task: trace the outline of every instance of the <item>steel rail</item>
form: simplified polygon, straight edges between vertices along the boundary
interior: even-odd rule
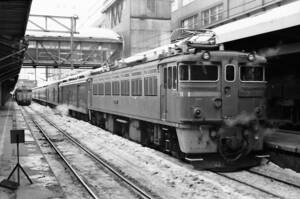
[[[35,124],[38,129],[46,139],[51,146],[56,152],[59,156],[64,162],[72,172],[78,180],[88,192],[94,199],[99,199],[99,198],[91,189],[80,176],[71,165],[64,156],[54,144],[51,140],[46,134],[45,132],[39,124],[30,116],[30,118],[34,124]],[[29,129],[29,125],[28,122],[24,119],[28,127]],[[25,111],[27,112],[26,109]]]
[[[152,199],[152,197],[147,193],[125,177],[119,172],[104,161],[101,159],[87,148],[88,147],[83,146],[81,143],[76,140],[66,132],[60,128],[58,126],[48,119],[43,115],[40,114],[40,115],[43,119],[54,127],[64,135],[88,154],[95,160],[102,165],[111,172],[119,178],[128,185],[137,193],[144,198],[148,199]]]
[[[221,176],[229,179],[240,183],[248,186],[252,188],[260,191],[267,194],[277,198],[280,198],[285,199],[285,197],[280,196],[270,192],[261,188],[255,186],[243,181],[237,179],[233,177],[231,177],[225,174],[218,172],[212,172],[214,173]]]
[[[300,131],[291,130],[281,129],[277,129],[274,131],[281,133],[291,134],[300,135]]]
[[[251,170],[247,170],[247,172],[257,175],[273,180],[287,185],[292,186],[298,189],[300,189],[300,185],[295,184],[279,179],[275,177],[269,176],[265,174],[255,171]]]

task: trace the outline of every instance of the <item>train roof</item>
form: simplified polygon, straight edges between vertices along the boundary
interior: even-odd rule
[[[203,30],[198,30],[180,29],[174,33],[172,37],[173,39],[173,43],[131,56],[127,58],[120,60],[113,65],[109,65],[108,63],[104,64],[99,68],[86,71],[76,74],[54,82],[50,82],[43,85],[34,89],[45,87],[52,84],[61,83],[65,84],[66,82],[75,81],[79,79],[83,79],[110,71],[117,70],[128,67],[138,65],[149,62],[156,61],[159,63],[166,63],[172,61],[184,62],[185,61],[199,61],[199,57],[203,57],[203,53],[208,53],[214,56],[229,56],[237,58],[243,61],[244,60],[246,61],[249,56],[252,55],[256,58],[252,63],[261,62],[266,62],[265,58],[254,53],[249,53],[234,51],[228,51],[220,50],[220,46],[216,44],[216,35],[213,31],[205,29]]]

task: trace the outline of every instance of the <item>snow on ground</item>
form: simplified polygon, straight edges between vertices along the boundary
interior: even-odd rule
[[[160,152],[144,147],[137,143],[128,140],[110,133],[86,122],[74,119],[65,115],[65,112],[59,114],[51,109],[33,103],[31,107],[46,114],[54,122],[61,125],[67,132],[90,148],[93,151],[124,172],[128,176],[146,187],[150,187],[154,192],[159,194],[163,198],[215,198],[263,198],[270,197],[239,183],[231,181],[211,172],[205,171],[199,171],[192,169],[190,165],[182,163],[175,159]]]

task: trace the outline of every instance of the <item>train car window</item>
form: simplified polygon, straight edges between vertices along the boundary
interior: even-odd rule
[[[100,83],[98,86],[98,95],[104,95],[104,83]]]
[[[55,102],[56,95],[56,91],[54,87],[52,90],[53,90],[53,96],[52,94],[53,98],[53,102]]]
[[[145,77],[144,80],[144,94],[145,96],[149,96],[149,91],[148,93],[149,89],[149,85],[148,81],[150,78],[149,77]]]
[[[96,88],[95,95],[99,95],[100,89],[100,84],[96,84],[96,87],[95,90]]]
[[[119,81],[116,81],[112,83],[112,91],[113,95],[120,95],[120,86]]]
[[[172,89],[172,67],[168,67],[168,89]]]
[[[177,67],[175,66],[173,66],[173,89],[177,89]]]
[[[263,67],[257,67],[241,66],[240,69],[240,77],[241,81],[264,81],[264,74]]]
[[[142,79],[138,79],[138,95],[141,96],[142,94]]]
[[[189,80],[189,66],[187,65],[180,65],[180,80]]]
[[[131,95],[134,96],[136,95],[136,88],[135,90],[136,84],[136,80],[132,79],[131,82]]]
[[[148,86],[149,90],[148,88],[149,94],[148,92],[149,96],[153,96],[154,92],[153,79],[153,77],[149,77]]]
[[[164,80],[163,81],[164,89],[167,89],[167,68],[164,68]]]
[[[215,65],[190,65],[190,72],[191,76],[190,80],[211,81],[215,81],[218,80],[218,67]]]
[[[158,85],[157,87],[158,81],[156,75],[153,79],[154,91],[154,96],[157,96],[158,90]]]
[[[95,92],[97,92],[97,88],[96,84],[93,84],[93,95],[94,95],[98,94]]]
[[[226,81],[234,81],[235,79],[235,73],[234,66],[232,65],[227,65],[226,68]]]
[[[105,95],[111,95],[111,82],[106,82],[105,85]]]

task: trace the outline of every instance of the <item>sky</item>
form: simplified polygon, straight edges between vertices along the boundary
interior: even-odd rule
[[[101,13],[102,0],[33,0],[31,6],[30,15],[42,15],[63,16],[67,16],[69,17],[74,16],[78,16],[77,25],[77,31],[83,30],[87,27],[92,26],[93,23]],[[34,79],[34,69],[22,68],[19,78],[22,79]],[[43,83],[45,80],[45,69],[40,68],[36,70],[37,74],[37,79],[39,83]],[[31,32],[27,31],[25,35],[34,35],[38,36],[46,33],[38,32]],[[40,25],[43,23],[35,18],[29,17],[29,20],[36,22]],[[32,28],[36,28],[29,22],[27,25],[27,29]],[[54,35],[58,35],[58,33],[53,33]]]
[[[30,14],[50,15],[67,16],[78,16],[79,18],[79,23],[78,23],[80,26],[89,20],[86,19],[89,19],[98,12],[100,12],[101,7],[102,3],[103,0],[33,0]]]

